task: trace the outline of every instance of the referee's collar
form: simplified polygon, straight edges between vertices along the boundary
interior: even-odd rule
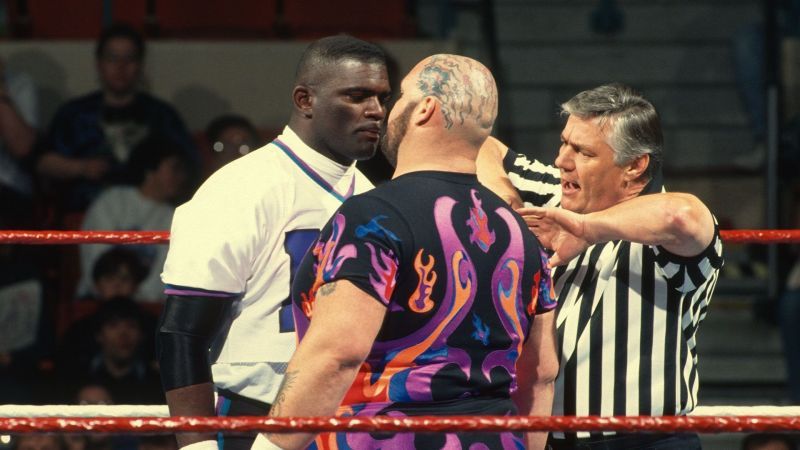
[[[663,190],[663,173],[660,167],[654,171],[652,178],[650,180],[639,194],[639,195],[643,195],[657,193],[661,193]]]
[[[310,166],[324,178],[333,185],[344,176],[355,171],[355,163],[346,166],[338,163],[324,156],[303,142],[297,134],[287,125],[277,139],[286,145],[301,159]]]

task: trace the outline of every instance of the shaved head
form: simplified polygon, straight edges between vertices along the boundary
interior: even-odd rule
[[[472,151],[477,151],[490,134],[498,111],[498,99],[496,83],[491,73],[483,64],[469,57],[449,54],[437,54],[424,59],[415,66],[402,81],[400,94],[389,118],[381,149],[390,163],[397,166],[399,150],[407,135],[415,129],[411,124],[413,115],[419,112],[423,114],[426,108],[417,105],[435,102],[440,119],[424,122],[433,126],[425,128],[430,132],[436,133],[448,143],[458,143],[457,147]]]
[[[480,62],[465,56],[445,54],[439,54],[424,59],[413,69],[409,75],[422,97],[433,96],[440,101],[446,128],[468,134],[473,134],[482,142],[490,133],[497,115],[498,105],[497,87],[491,72]]]

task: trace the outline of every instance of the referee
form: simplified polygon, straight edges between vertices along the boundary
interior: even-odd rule
[[[545,247],[555,251],[551,258],[558,303],[556,322],[560,356],[560,371],[555,383],[553,414],[569,416],[657,416],[689,414],[696,406],[699,386],[696,345],[697,330],[704,317],[722,265],[722,248],[716,221],[706,206],[692,194],[666,193],[661,183],[663,137],[659,117],[651,103],[627,86],[613,84],[582,92],[562,105],[562,114],[568,118],[561,135],[561,144],[555,164],[557,170],[508,151],[504,158],[505,171],[526,207],[518,210]],[[549,442],[551,449],[688,449],[701,448],[697,435],[582,433],[552,433]],[[489,148],[500,160],[506,150],[493,141]]]

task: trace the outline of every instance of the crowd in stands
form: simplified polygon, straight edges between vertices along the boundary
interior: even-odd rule
[[[172,105],[141,90],[146,43],[136,28],[118,24],[102,31],[94,52],[99,90],[70,100],[59,107],[48,125],[40,121],[36,81],[26,73],[16,72],[0,61],[0,229],[164,230],[168,230],[175,207],[188,199],[203,180],[224,165],[263,146],[270,135],[243,116],[222,112],[200,133],[193,135]],[[0,245],[0,355],[0,404],[163,404],[164,400],[154,356],[154,329],[164,296],[160,275],[166,255],[167,246],[90,244],[78,246],[42,246]],[[103,450],[107,449],[176,450],[172,436],[152,436],[135,440],[117,436],[28,435],[14,439],[11,448],[22,450]],[[797,318],[800,301],[800,259],[790,274],[784,318]],[[381,155],[358,165],[375,183],[388,179],[392,170]],[[763,141],[763,118],[753,117],[756,143]],[[789,362],[795,379],[800,379],[800,356]],[[800,380],[792,385],[792,401],[800,404]],[[752,448],[759,448],[763,436],[751,439]],[[798,343],[796,330],[786,342]]]
[[[245,117],[223,112],[201,132],[192,135],[173,106],[143,91],[143,62],[146,50],[145,41],[137,30],[122,24],[104,29],[97,42],[94,54],[99,90],[67,101],[58,108],[49,124],[40,123],[36,81],[0,63],[0,229],[169,230],[174,208],[189,198],[202,180],[223,165],[264,145],[264,134]],[[0,245],[0,328],[0,401],[4,404],[160,404],[164,401],[154,357],[154,328],[164,297],[160,274],[168,247],[161,245],[123,245],[96,244],[77,246]],[[105,437],[30,436],[14,440],[14,449],[173,449],[174,441],[154,438],[124,443]]]

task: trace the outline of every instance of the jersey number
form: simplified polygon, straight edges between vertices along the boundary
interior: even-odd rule
[[[291,291],[291,284],[294,280],[297,269],[304,255],[310,247],[319,236],[320,230],[312,229],[296,230],[288,232],[285,237],[284,249],[290,258],[290,293]],[[281,333],[295,331],[292,309],[291,293],[290,296],[282,302],[279,311],[279,325]]]

